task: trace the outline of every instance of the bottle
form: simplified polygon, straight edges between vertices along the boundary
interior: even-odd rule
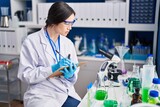
[[[153,60],[153,55],[151,54],[149,54],[147,59],[145,65],[154,65]]]
[[[153,78],[153,82],[152,80],[153,85],[151,86],[151,90],[155,90],[159,92],[160,94],[160,87],[159,89],[160,83],[160,78]],[[158,97],[160,100],[160,95]]]
[[[19,20],[17,16],[13,16],[12,19],[11,27],[13,27],[17,28],[19,25],[18,24]]]
[[[83,45],[84,43],[83,47],[84,45],[83,50],[87,51],[87,41],[86,34],[84,34],[84,38]]]
[[[131,105],[138,103],[141,103],[142,101],[142,97],[140,93],[139,94],[140,88],[135,88],[135,93],[132,94],[132,98]]]
[[[99,49],[104,50],[104,35],[105,34],[101,33],[100,38],[98,42],[98,51]]]
[[[158,97],[159,95],[158,91],[154,90],[151,90],[149,94],[149,98],[148,103],[153,104],[155,104],[159,103]]]
[[[104,51],[106,51],[106,53],[109,49],[109,44],[107,36],[105,36],[103,47]]]
[[[27,16],[27,21],[32,21],[32,10],[30,9],[28,9]]]
[[[96,54],[96,46],[95,39],[92,39],[89,50],[90,50],[90,52],[91,56]]]
[[[130,107],[131,103],[131,98],[127,91],[128,91],[127,86],[128,85],[124,83],[124,80],[122,80],[122,82],[123,86],[122,86],[124,91],[123,92],[122,97],[120,101],[120,107]]]

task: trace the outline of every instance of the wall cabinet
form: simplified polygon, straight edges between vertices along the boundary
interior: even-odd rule
[[[6,54],[17,55],[19,54],[22,42],[23,39],[26,33],[25,34],[26,30],[25,28],[0,28],[0,54]]]

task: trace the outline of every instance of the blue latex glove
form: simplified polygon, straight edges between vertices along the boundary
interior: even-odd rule
[[[68,68],[64,68],[64,70],[59,71],[62,72],[64,74],[64,78],[68,79],[72,77],[73,77],[75,70],[76,72],[77,66],[77,65],[73,63],[70,63],[69,67]]]
[[[69,59],[65,58],[61,59],[58,63],[51,66],[52,70],[52,72],[54,72],[58,70],[60,68],[66,66],[70,66],[71,62]]]

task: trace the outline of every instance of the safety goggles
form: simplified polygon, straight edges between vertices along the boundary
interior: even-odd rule
[[[63,21],[65,25],[73,25],[75,23],[76,19],[72,20],[74,21],[65,21],[67,20]]]

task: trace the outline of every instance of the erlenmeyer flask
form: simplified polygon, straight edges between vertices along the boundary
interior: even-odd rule
[[[115,47],[118,53],[121,60],[118,65],[118,70],[119,68],[122,72],[122,74],[126,74],[127,73],[127,69],[126,71],[125,66],[123,58],[125,54],[126,54],[129,49],[128,47],[122,46],[117,46]]]
[[[105,107],[118,107],[118,102],[117,101],[115,88],[113,86],[113,81],[110,81],[110,84],[108,88],[108,98],[106,100],[105,99],[103,104],[104,106]]]
[[[124,81],[126,81],[128,77],[123,76],[119,75],[121,76],[118,76],[118,80],[121,84],[121,87],[123,91],[121,94],[122,94],[122,97],[120,98],[119,105],[121,107],[130,107],[131,99],[129,95],[128,96],[127,88],[127,84],[124,84]]]

